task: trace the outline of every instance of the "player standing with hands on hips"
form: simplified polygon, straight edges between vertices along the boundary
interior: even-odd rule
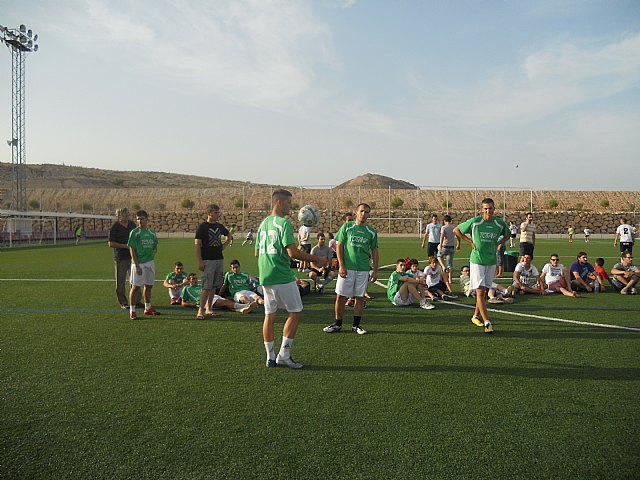
[[[295,361],[290,353],[303,307],[295,275],[291,270],[290,263],[291,258],[308,262],[314,262],[323,266],[328,266],[328,261],[324,258],[309,254],[298,249],[291,222],[284,217],[290,213],[292,195],[289,191],[280,189],[272,193],[272,213],[262,221],[257,233],[256,245],[260,282],[264,290],[264,300],[265,316],[263,324],[263,338],[267,355],[266,366],[270,368],[283,365],[293,369],[302,369],[303,365]],[[287,309],[288,316],[283,329],[283,338],[279,353],[276,358],[274,347],[274,328],[278,307]]]
[[[502,218],[494,216],[495,208],[494,201],[490,198],[484,198],[481,207],[482,215],[474,217],[457,226],[454,230],[459,239],[470,244],[472,249],[470,257],[470,288],[476,291],[476,305],[474,314],[471,320],[473,324],[480,327],[484,326],[484,333],[493,333],[493,328],[488,316],[488,312],[486,307],[488,292],[492,285],[495,273],[497,244],[505,244],[509,236],[509,228]],[[498,242],[500,235],[503,239]],[[471,233],[471,238],[466,234]]]
[[[369,204],[361,203],[356,208],[355,221],[345,222],[335,236],[337,246],[336,251],[339,264],[339,275],[336,282],[335,322],[322,330],[327,333],[336,333],[341,330],[347,297],[355,297],[354,313],[352,331],[360,335],[368,333],[360,325],[364,307],[364,297],[369,281],[376,282],[379,262],[377,231],[366,223],[371,211]],[[373,261],[373,267],[370,274],[369,270],[370,257]]]

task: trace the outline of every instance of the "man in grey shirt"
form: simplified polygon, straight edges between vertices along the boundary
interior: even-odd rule
[[[331,269],[331,264],[333,256],[333,252],[326,243],[325,234],[321,232],[317,234],[318,244],[311,249],[311,254],[326,259],[329,266],[325,267],[314,262],[310,264],[309,278],[313,280],[316,287],[319,293],[323,293],[325,286],[333,280],[336,276],[336,272]],[[319,278],[324,278],[320,283],[318,282]]]
[[[451,215],[444,215],[444,225],[441,227],[440,236],[437,258],[444,272],[448,274],[449,285],[452,281],[453,259],[456,250],[460,250],[460,241],[456,236],[454,231],[455,227],[452,223]]]

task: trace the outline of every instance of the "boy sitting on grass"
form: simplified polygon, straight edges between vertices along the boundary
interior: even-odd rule
[[[199,308],[200,304],[200,296],[202,292],[202,287],[198,283],[198,278],[196,273],[190,273],[188,276],[188,284],[183,288],[182,295],[182,306],[190,308]],[[225,308],[229,310],[245,314],[251,313],[257,306],[257,302],[254,301],[248,305],[231,301],[214,294],[210,306],[218,308]],[[205,320],[205,315],[197,315],[196,320]],[[210,316],[215,317],[221,316],[217,313],[211,313]]]
[[[167,275],[163,283],[164,287],[168,289],[171,305],[179,305],[183,302],[181,296],[183,287],[187,284],[187,279],[188,273],[184,272],[184,267],[181,261],[177,261],[174,265],[174,270]]]

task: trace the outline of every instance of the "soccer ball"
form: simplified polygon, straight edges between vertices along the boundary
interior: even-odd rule
[[[316,207],[309,205],[305,205],[299,210],[298,215],[298,220],[304,225],[309,227],[313,226],[317,224],[320,218],[319,212]]]

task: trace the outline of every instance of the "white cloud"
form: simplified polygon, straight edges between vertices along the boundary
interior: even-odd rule
[[[300,1],[292,2],[281,0],[231,0],[211,2],[204,1],[166,0],[133,3],[86,0],[84,9],[74,15],[72,22],[75,27],[64,31],[105,55],[118,56],[129,69],[144,69],[151,75],[169,79],[179,84],[188,84],[236,103],[280,110],[294,108],[317,87],[317,70],[321,68],[337,69],[329,29],[315,17],[308,3]]]
[[[511,68],[505,67],[490,78],[481,79],[471,86],[458,87],[429,85],[420,87],[425,91],[422,102],[428,114],[462,126],[496,128],[517,125],[522,125],[541,120],[576,107],[581,107],[595,101],[607,98],[637,86],[640,81],[640,34],[634,34],[603,46],[581,47],[568,43],[531,53],[519,64]],[[412,84],[419,85],[414,77]]]

